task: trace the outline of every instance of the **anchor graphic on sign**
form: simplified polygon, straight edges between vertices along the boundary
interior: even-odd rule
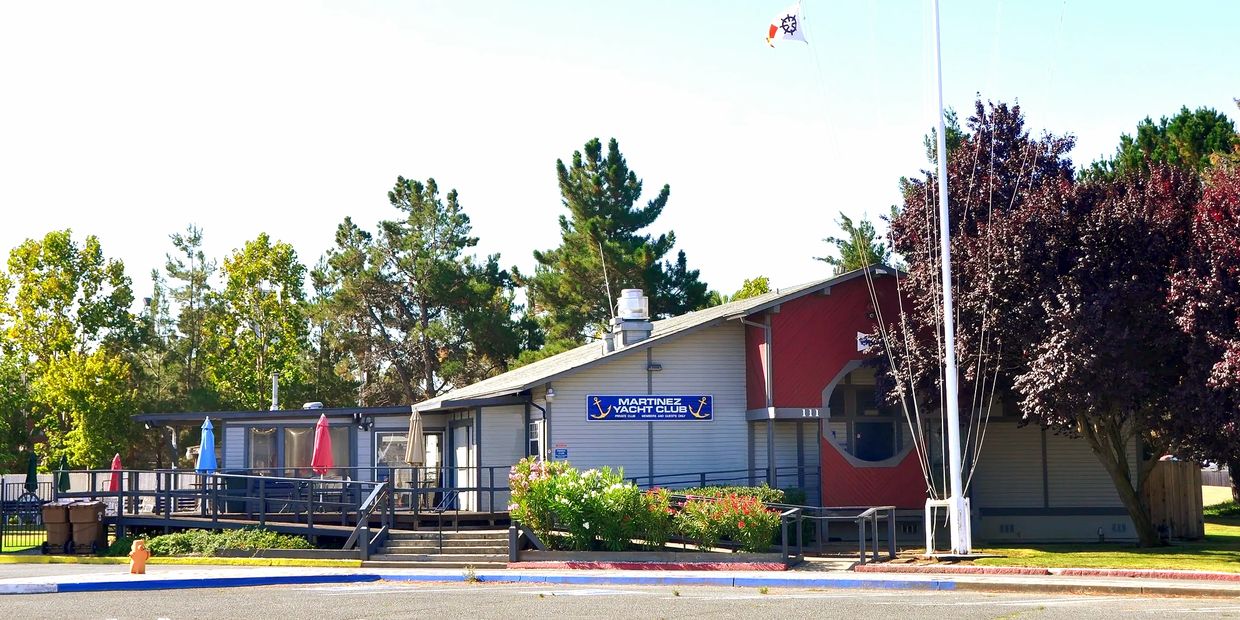
[[[599,420],[604,419],[612,412],[612,407],[608,406],[605,411],[601,405],[601,400],[597,396],[593,398],[593,404],[598,410],[598,414],[589,414],[590,419]]]
[[[708,399],[706,396],[700,398],[697,410],[695,412],[692,407],[689,407],[689,412],[694,418],[701,419],[707,419],[711,417],[712,413],[701,414],[702,409],[703,410]]]

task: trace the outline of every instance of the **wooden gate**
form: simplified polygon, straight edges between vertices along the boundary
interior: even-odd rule
[[[1200,467],[1196,462],[1174,461],[1160,461],[1152,470],[1145,486],[1144,500],[1149,510],[1152,521],[1156,527],[1165,528],[1168,536],[1181,539],[1200,539],[1204,534],[1202,490],[1202,477]]]

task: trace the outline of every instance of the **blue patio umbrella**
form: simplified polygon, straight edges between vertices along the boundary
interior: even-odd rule
[[[196,466],[196,471],[201,474],[211,474],[215,472],[217,468],[217,462],[214,443],[213,427],[208,416],[203,423],[198,458]]]

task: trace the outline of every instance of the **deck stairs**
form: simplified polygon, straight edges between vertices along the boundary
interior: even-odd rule
[[[503,568],[507,565],[509,554],[507,530],[461,530],[453,532],[417,531],[395,531],[390,534],[385,545],[379,553],[371,555],[370,559],[363,562],[363,567],[408,568]]]

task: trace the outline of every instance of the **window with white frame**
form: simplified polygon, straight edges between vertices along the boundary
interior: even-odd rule
[[[527,456],[536,456],[540,458],[544,458],[543,449],[545,442],[544,436],[545,420],[531,420],[528,425],[527,435],[528,439]]]

